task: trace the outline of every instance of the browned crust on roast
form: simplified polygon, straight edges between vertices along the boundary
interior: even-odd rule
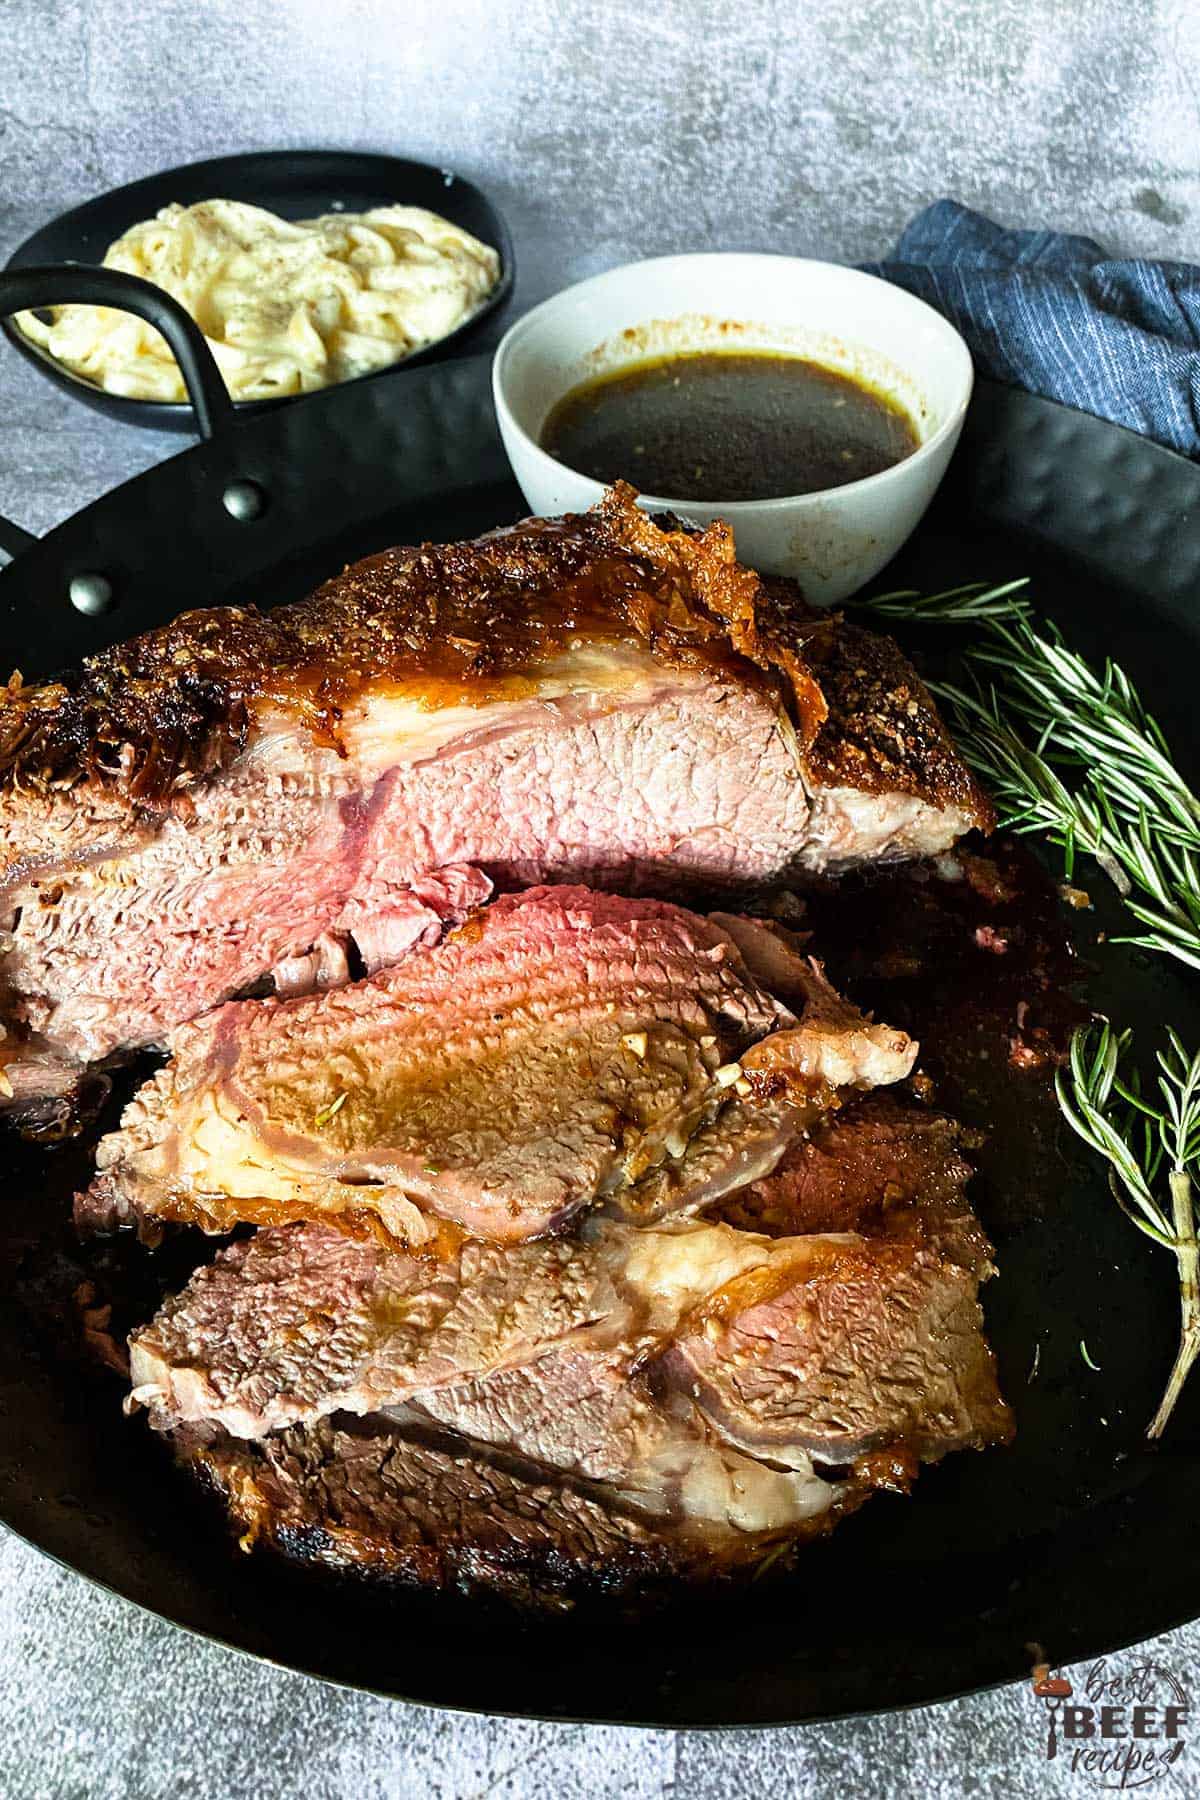
[[[801,743],[808,744],[826,712],[819,689],[787,637],[757,576],[736,564],[730,528],[718,522],[699,532],[665,530],[635,507],[633,490],[621,484],[587,514],[525,522],[474,541],[388,550],[352,566],[303,601],[262,615],[252,606],[199,610],[88,659],[77,682],[26,685],[15,675],[0,698],[0,785],[45,791],[85,780],[156,808],[228,763],[245,741],[253,712],[261,706],[298,714],[318,738],[336,745],[340,715],[348,702],[372,683],[417,684],[424,700],[473,703],[518,696],[545,663],[579,638],[639,644],[666,665],[718,667],[732,681],[768,690],[791,711]]]
[[[986,799],[959,758],[926,690],[892,641],[806,607],[794,583],[761,579],[736,563],[732,532],[720,521],[696,531],[640,513],[632,489],[618,483],[589,514],[531,520],[473,541],[389,550],[351,566],[304,601],[262,615],[253,606],[202,609],[88,659],[75,682],[26,685],[16,675],[0,693],[0,788],[47,796],[86,781],[98,795],[158,812],[236,757],[259,709],[297,716],[318,741],[337,746],[342,711],[372,684],[413,685],[427,705],[485,702],[528,695],[545,664],[579,640],[640,646],[662,665],[716,669],[725,680],[764,692],[789,714],[814,783],[915,796],[934,806],[956,805],[985,830],[994,822]]]
[[[891,639],[842,621],[809,639],[807,650],[829,711],[807,753],[812,778],[821,784],[879,794],[899,792],[912,795],[935,807],[958,806],[983,831],[995,829],[995,814],[989,799],[960,757],[927,689]]]
[[[764,579],[775,619],[793,643],[802,642],[804,656],[820,688],[828,712],[806,753],[810,775],[820,785],[851,788],[872,794],[904,793],[938,807],[959,806],[982,831],[994,830],[995,816],[990,800],[961,759],[928,691],[893,639],[846,620],[840,613],[817,614],[807,607],[794,583],[774,578]]]
[[[752,1576],[760,1567],[786,1568],[804,1546],[826,1535],[878,1487],[897,1486],[896,1469],[906,1459],[876,1457],[853,1471],[824,1514],[775,1533],[726,1533],[718,1540],[617,1503],[600,1488],[442,1434],[417,1439],[377,1418],[351,1428],[329,1421],[276,1433],[256,1445],[222,1438],[210,1444],[176,1445],[182,1462],[223,1504],[243,1550],[266,1549],[311,1566],[402,1586],[471,1593],[485,1590],[523,1606],[559,1606],[588,1598],[642,1596],[668,1583]]]

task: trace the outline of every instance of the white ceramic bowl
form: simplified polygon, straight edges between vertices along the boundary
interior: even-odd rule
[[[913,455],[877,475],[814,494],[726,504],[677,500],[669,495],[642,495],[646,509],[668,508],[698,523],[722,517],[733,526],[740,560],[763,571],[793,576],[815,603],[834,603],[859,589],[896,553],[918,523],[944,474],[959,435],[972,387],[971,359],[960,334],[935,311],[900,288],[841,265],[768,254],[715,253],[673,256],[627,265],[584,281],[544,302],[512,326],[497,348],[492,385],[500,430],[514,473],[533,512],[550,515],[584,509],[600,497],[603,485],[563,464],[539,447],[538,439],[552,406],[578,383],[611,369],[681,349],[766,349],[797,353],[861,378],[904,404],[921,441]]]

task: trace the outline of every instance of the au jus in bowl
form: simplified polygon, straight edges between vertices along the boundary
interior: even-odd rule
[[[960,434],[972,386],[970,353],[954,327],[916,297],[853,268],[785,256],[704,253],[655,259],[614,269],[555,295],[516,323],[501,342],[493,364],[493,392],[503,444],[533,514],[579,513],[599,502],[609,480],[620,477],[636,488],[645,510],[672,510],[701,526],[720,518],[732,527],[740,560],[761,572],[790,576],[817,605],[843,600],[876,575],[909,537],[937,489]]]
[[[869,382],[804,357],[763,351],[694,350],[633,364],[583,381],[554,406],[543,427],[540,444],[552,457],[604,483],[631,479],[641,490],[683,501],[751,501],[815,493],[881,473],[919,448],[918,428],[902,404]]]

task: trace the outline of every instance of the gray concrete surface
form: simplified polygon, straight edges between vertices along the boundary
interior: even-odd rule
[[[518,305],[626,257],[694,247],[773,248],[852,258],[881,254],[916,207],[948,192],[1005,220],[1086,230],[1120,251],[1198,259],[1200,246],[1200,11],[1187,0],[922,0],[658,0],[413,0],[0,0],[0,257],[52,213],[112,185],[182,160],[238,149],[322,144],[395,150],[449,164],[487,184],[511,217],[522,263]],[[1021,1688],[895,1718],[721,1739],[462,1719],[342,1693],[198,1643],[90,1588],[7,1537],[0,1540],[0,1795],[66,1797],[452,1796],[699,1795],[1091,1795],[1099,1779],[1045,1760],[1044,1722]],[[175,446],[93,418],[5,354],[0,360],[0,509],[40,529]],[[1154,1652],[1188,1681],[1200,1677],[1200,1630],[1164,1638]],[[1157,1794],[1200,1793],[1200,1741]]]

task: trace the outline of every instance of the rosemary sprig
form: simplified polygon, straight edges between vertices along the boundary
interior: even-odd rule
[[[1068,881],[1079,853],[1089,854],[1114,883],[1142,932],[1120,940],[1200,969],[1200,800],[1176,768],[1163,733],[1125,672],[1109,659],[1100,673],[1066,645],[1054,627],[1037,623],[1022,580],[991,587],[976,583],[928,597],[901,591],[866,603],[882,617],[976,626],[979,635],[963,655],[964,681],[934,685],[965,758],[990,789],[1001,823],[1019,833],[1041,833],[1061,850]],[[1059,1105],[1070,1127],[1108,1163],[1110,1187],[1129,1218],[1154,1241],[1172,1250],[1178,1265],[1181,1325],[1177,1356],[1148,1436],[1161,1436],[1200,1349],[1200,1258],[1196,1233],[1195,1186],[1200,1159],[1200,1051],[1190,1056],[1173,1030],[1158,1058],[1157,1098],[1146,1098],[1136,1074],[1121,1073],[1131,1039],[1104,1022],[1075,1031],[1068,1066],[1055,1077]],[[1169,1209],[1159,1197],[1164,1176]]]
[[[1126,1077],[1121,1070],[1132,1041],[1128,1032],[1116,1033],[1107,1021],[1079,1028],[1072,1037],[1069,1066],[1056,1074],[1057,1098],[1066,1121],[1085,1143],[1108,1161],[1110,1186],[1129,1219],[1156,1242],[1172,1249],[1178,1264],[1181,1318],[1179,1347],[1164,1393],[1146,1434],[1154,1439],[1162,1434],[1200,1350],[1200,1254],[1196,1237],[1195,1184],[1200,1166],[1200,1052],[1189,1055],[1175,1031],[1168,1031],[1168,1049],[1158,1052],[1157,1100],[1145,1096],[1136,1074]],[[1155,1191],[1164,1171],[1170,1206],[1169,1214]]]
[[[1121,940],[1200,969],[1200,800],[1178,771],[1161,730],[1124,670],[1109,659],[1100,673],[1066,645],[1053,626],[1038,627],[1022,580],[991,587],[976,583],[928,597],[902,591],[865,603],[882,617],[978,626],[980,635],[963,653],[964,681],[933,684],[964,757],[990,788],[1002,824],[1019,833],[1039,833],[1062,850],[1067,880],[1073,877],[1077,854],[1088,853],[1114,883],[1143,931]]]
[[[1045,725],[1032,743],[1005,716],[1016,674],[1009,681],[972,689],[941,683],[936,689],[963,755],[990,790],[1002,824],[1020,834],[1038,833],[1062,850],[1065,878],[1073,879],[1078,853],[1089,853],[1114,884],[1143,932],[1116,939],[1174,958],[1200,971],[1200,826],[1184,827],[1180,813],[1190,794],[1179,777],[1177,793],[1155,792],[1147,780],[1135,804],[1124,797],[1137,765],[1132,753],[1115,742],[1105,750],[1096,747],[1087,766],[1054,725]],[[1069,770],[1079,771],[1073,786],[1063,776]]]
[[[907,621],[915,618],[924,622],[961,624],[977,622],[1007,621],[1016,616],[1025,617],[1032,613],[1032,606],[1022,592],[1030,585],[1027,576],[994,586],[974,582],[933,595],[923,595],[918,589],[896,590],[856,603],[880,615]]]

